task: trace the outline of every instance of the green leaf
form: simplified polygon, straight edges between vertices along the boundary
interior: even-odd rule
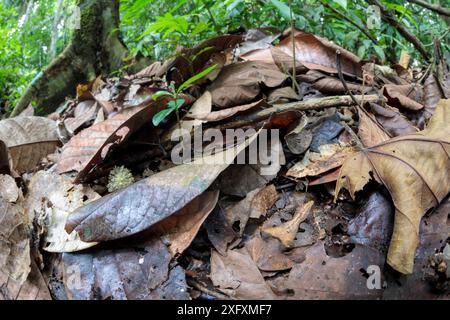
[[[175,99],[177,100],[173,100],[168,103],[169,108],[177,109],[181,107],[184,104],[185,100],[186,99]]]
[[[173,94],[167,91],[160,91],[156,92],[156,93],[152,95],[152,99],[153,101],[157,101],[158,98],[162,96],[167,95],[173,96]]]
[[[289,6],[282,2],[278,0],[269,0],[273,6],[275,6],[278,10],[282,17],[288,20],[290,20],[290,10]]]
[[[214,64],[214,65],[206,69],[190,78],[183,83],[181,84],[176,93],[178,94],[183,89],[194,82],[200,79],[208,74],[217,67],[217,64]]]
[[[175,110],[174,108],[168,108],[159,112],[153,116],[152,122],[154,126],[158,126],[167,116]]]
[[[373,47],[375,51],[382,61],[385,61],[386,59],[385,53],[384,52],[382,48],[376,45],[373,46]]]
[[[333,1],[339,4],[339,5],[345,9],[347,9],[347,0],[335,0]]]

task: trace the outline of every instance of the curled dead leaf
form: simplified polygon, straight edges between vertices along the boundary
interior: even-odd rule
[[[419,239],[419,227],[422,216],[431,208],[437,206],[450,191],[450,128],[448,124],[450,120],[450,100],[441,100],[427,128],[417,133],[394,138],[372,147],[367,148],[356,154],[347,158],[342,167],[336,187],[336,196],[343,187],[354,197],[356,192],[362,190],[365,184],[374,177],[376,181],[385,185],[391,194],[395,208],[395,221],[393,233],[389,249],[387,261],[393,268],[406,275],[413,271],[414,261],[414,255]]]

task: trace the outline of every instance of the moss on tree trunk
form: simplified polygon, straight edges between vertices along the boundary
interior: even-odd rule
[[[37,108],[38,113],[48,113],[56,110],[66,97],[75,95],[77,84],[89,81],[100,75],[107,75],[112,72],[120,69],[128,52],[125,46],[119,39],[119,0],[79,0],[78,5],[80,9],[80,28],[75,30],[70,43],[61,54],[54,59],[44,70],[37,75],[18,102],[11,115],[16,116],[31,103]]]

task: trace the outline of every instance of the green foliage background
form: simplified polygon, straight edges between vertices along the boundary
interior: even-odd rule
[[[121,0],[121,30],[122,36],[132,55],[143,55],[155,60],[161,60],[173,54],[178,46],[190,46],[219,33],[231,32],[240,28],[250,28],[272,26],[282,29],[290,26],[288,0]],[[50,62],[49,49],[57,0],[33,0],[28,20],[24,22],[25,13],[30,1],[10,0],[0,0],[0,107],[5,108],[13,104],[40,70]],[[402,50],[408,51],[420,62],[420,57],[411,44],[401,37],[396,30],[382,21],[381,28],[366,30],[377,40],[378,45],[374,44],[364,33],[341,16],[345,16],[362,27],[366,25],[368,4],[363,0],[292,0],[292,7],[297,27],[327,38],[365,59],[374,58],[391,63],[397,61]],[[428,10],[403,0],[381,1],[387,7],[394,12],[398,20],[417,36],[432,52],[433,37],[437,37],[443,44],[444,51],[450,51],[450,21]],[[58,22],[57,53],[61,52],[70,40],[71,30],[67,25],[75,0],[63,0],[61,17]],[[445,7],[450,7],[450,0],[427,0]]]

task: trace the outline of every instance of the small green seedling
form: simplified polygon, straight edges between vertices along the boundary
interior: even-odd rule
[[[154,115],[152,121],[154,126],[157,126],[167,117],[174,111],[176,110],[178,122],[179,118],[178,110],[184,103],[186,101],[182,98],[178,98],[179,93],[185,88],[196,81],[200,79],[208,74],[218,66],[215,63],[214,65],[193,76],[184,82],[176,89],[173,83],[169,84],[170,91],[159,91],[152,95],[152,99],[155,101],[160,97],[166,95],[170,96],[174,99],[168,103],[168,107]]]

